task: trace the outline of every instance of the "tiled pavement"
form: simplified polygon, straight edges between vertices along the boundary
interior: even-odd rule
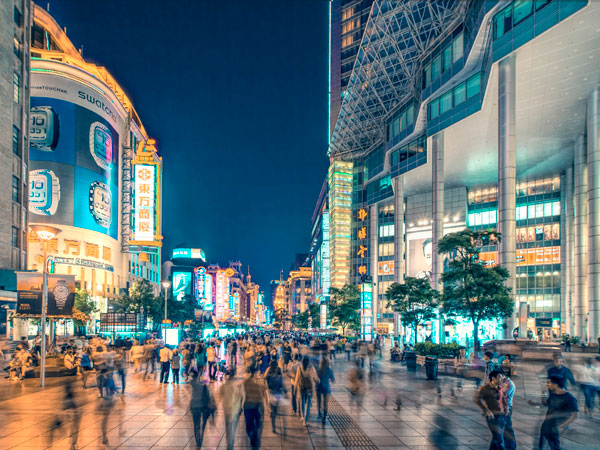
[[[267,412],[262,435],[262,448],[291,450],[340,448],[371,449],[489,449],[489,431],[482,416],[471,400],[475,389],[473,382],[466,382],[457,399],[451,398],[448,391],[456,380],[442,377],[442,398],[438,397],[434,382],[423,380],[422,374],[410,375],[397,363],[382,362],[383,376],[380,383],[371,383],[361,408],[352,405],[345,387],[348,363],[341,359],[333,363],[337,378],[330,407],[331,419],[324,426],[316,418],[316,398],[313,398],[312,419],[308,428],[303,427],[297,417],[290,414],[289,406],[285,407],[285,416],[278,419],[278,429],[286,421],[286,435],[273,434]],[[97,407],[97,391],[93,388],[82,391],[85,402],[78,443],[78,448],[161,449],[195,448],[191,418],[188,411],[189,394],[186,385],[160,385],[154,380],[142,381],[130,373],[126,395],[118,401],[109,420],[108,447],[101,446],[101,414]],[[38,380],[30,380],[18,390],[20,395],[0,402],[0,449],[49,449],[49,429],[61,407],[61,387],[53,387],[29,394]],[[513,418],[519,448],[532,449],[545,409],[535,404],[533,382],[529,383],[529,394],[526,399],[518,383]],[[581,413],[576,422],[563,436],[563,447],[568,450],[600,449],[599,420],[586,418]],[[207,425],[202,448],[225,448],[223,416],[218,411],[214,422]],[[243,417],[237,429],[236,448],[248,448]],[[53,448],[69,449],[69,440],[61,430],[55,433]],[[398,392],[403,400],[400,413],[393,410]],[[538,377],[533,368],[528,377]]]

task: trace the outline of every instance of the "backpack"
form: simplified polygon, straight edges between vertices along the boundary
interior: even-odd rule
[[[300,390],[303,392],[313,391],[313,384],[312,380],[310,376],[310,371],[308,370],[305,372],[301,367],[300,370]]]

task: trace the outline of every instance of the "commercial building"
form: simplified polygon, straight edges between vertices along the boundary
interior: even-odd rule
[[[298,269],[290,271],[286,280],[284,283],[284,301],[285,307],[289,315],[293,316],[299,313],[305,312],[311,303],[311,267],[298,267]]]
[[[600,32],[600,3],[584,0],[399,2],[376,0],[373,7],[330,140],[329,207],[331,241],[331,286],[348,281],[357,284],[369,276],[373,279],[374,328],[383,333],[403,334],[395,316],[386,306],[385,291],[392,282],[402,282],[405,276],[427,277],[439,289],[445,261],[435,250],[442,235],[468,227],[475,230],[495,228],[503,235],[500,243],[482,248],[481,259],[488,264],[500,264],[509,270],[516,313],[505,326],[495,322],[483,324],[480,336],[490,338],[510,334],[517,325],[522,336],[528,329],[541,339],[557,339],[563,332],[593,341],[600,333],[600,138]],[[431,322],[420,332],[437,340],[461,340],[473,333],[467,319],[450,326]]]
[[[28,191],[27,187],[29,103],[29,45],[31,30],[31,6],[29,0],[7,0],[0,3],[0,91],[3,100],[0,104],[0,175],[0,210],[2,214],[0,220],[0,269],[21,270],[26,268],[27,235],[28,213],[27,215]]]
[[[31,63],[28,87],[30,91],[29,182],[28,197],[29,225],[52,225],[62,231],[48,243],[48,252],[56,262],[56,273],[74,275],[77,287],[88,291],[103,313],[109,300],[118,298],[131,282],[146,279],[152,284],[157,295],[160,288],[161,198],[162,160],[158,154],[155,141],[150,139],[128,96],[106,69],[85,60],[56,21],[44,9],[34,6],[31,31]],[[43,260],[40,240],[32,231],[28,236],[27,269],[41,271]]]

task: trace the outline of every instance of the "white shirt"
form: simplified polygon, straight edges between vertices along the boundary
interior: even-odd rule
[[[160,351],[159,354],[160,362],[167,362],[171,360],[173,354],[171,350],[167,347],[163,347]]]

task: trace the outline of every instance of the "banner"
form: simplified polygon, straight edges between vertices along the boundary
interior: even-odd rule
[[[58,275],[52,274],[48,276],[48,295],[47,316],[72,316],[75,296],[75,275]],[[42,300],[43,274],[36,272],[17,272],[17,289],[18,293],[17,308],[17,314],[37,315],[41,316],[42,312]]]

